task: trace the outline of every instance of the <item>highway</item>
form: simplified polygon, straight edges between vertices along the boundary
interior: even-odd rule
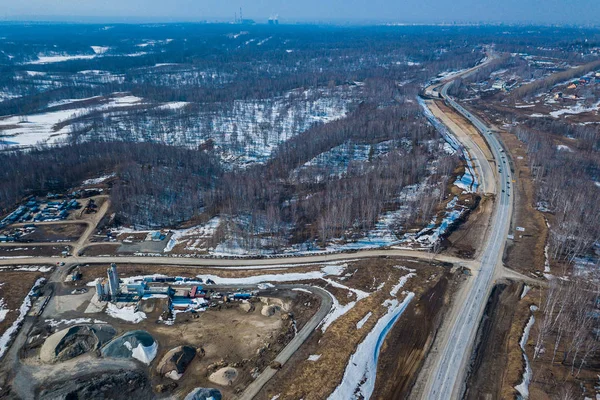
[[[446,102],[471,122],[486,139],[494,157],[498,164],[495,209],[490,226],[490,232],[477,268],[473,273],[472,281],[462,304],[458,304],[458,310],[445,341],[441,346],[437,361],[433,366],[433,370],[426,384],[422,399],[456,399],[461,397],[464,389],[464,383],[475,337],[488,298],[490,293],[497,268],[502,268],[502,256],[509,231],[512,212],[512,204],[511,191],[512,173],[502,150],[502,146],[491,130],[482,121],[451,98],[447,93],[448,89],[453,81],[443,84],[440,94]]]

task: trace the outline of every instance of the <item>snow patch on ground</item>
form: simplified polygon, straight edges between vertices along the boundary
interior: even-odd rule
[[[225,278],[214,275],[198,275],[197,277],[205,280],[209,279],[213,280],[216,284],[225,285],[254,285],[267,282],[282,282],[299,281],[323,279],[327,276],[339,276],[346,268],[348,264],[329,264],[316,271],[276,274],[268,274],[238,278]],[[361,293],[365,292],[357,291]]]
[[[74,60],[87,60],[95,58],[97,54],[91,55],[65,55],[67,54],[59,55],[45,55],[40,53],[37,60],[31,61],[24,64],[34,65],[41,64],[46,64],[62,62]]]
[[[185,241],[187,241],[186,249],[199,251],[207,249],[198,247],[202,241],[201,239],[206,239],[213,236],[221,221],[219,217],[214,217],[205,224],[186,229],[174,230],[166,246],[163,251],[166,253],[171,252],[176,245]]]
[[[60,320],[48,319],[45,320],[45,323],[49,325],[53,328],[63,325],[87,324],[106,324],[107,322],[101,320],[89,318],[79,318],[75,319],[69,319],[71,320],[64,319]]]
[[[293,288],[292,291],[304,292],[305,293],[312,294],[312,292],[310,290],[302,288]]]
[[[95,54],[103,54],[107,52],[110,48],[111,47],[101,46],[91,46],[91,47]]]
[[[356,324],[356,328],[357,330],[362,328],[366,322],[367,322],[372,315],[372,312],[369,312]]]
[[[310,355],[308,358],[309,361],[317,361],[321,358],[321,354],[313,354],[315,355]]]
[[[377,364],[379,352],[387,334],[394,324],[402,314],[410,302],[414,297],[414,293],[408,293],[404,300],[400,303],[396,299],[384,301],[384,305],[388,307],[388,311],[383,317],[379,319],[372,331],[369,332],[364,340],[357,347],[356,351],[351,357],[346,367],[342,381],[339,385],[329,397],[329,400],[348,399],[369,399],[374,389],[377,369]]]
[[[7,307],[7,306],[4,300],[0,298],[0,322],[4,321],[8,312],[10,311]]]
[[[21,265],[17,266],[8,266],[0,267],[0,271],[5,269],[15,271],[35,272],[39,272],[46,273],[52,271],[52,267],[46,266],[24,266]],[[16,256],[14,257],[5,257],[8,258],[26,258],[29,256]]]
[[[524,285],[522,293],[520,297],[520,299],[523,299],[531,289],[531,287],[527,285]]]
[[[13,116],[0,119],[0,131],[2,131],[2,138],[9,140],[12,147],[29,147],[41,143],[49,144],[50,145],[59,143],[67,138],[71,131],[71,125],[67,125],[58,129],[57,124],[87,114],[96,110],[105,111],[115,107],[133,106],[140,103],[143,99],[133,96],[120,96],[109,99],[110,101],[94,107],[84,107],[53,111],[42,113],[27,115],[24,121],[22,116]]]
[[[31,298],[37,288],[43,284],[47,280],[44,278],[39,278],[34,284],[32,288],[25,298],[19,309],[19,315],[10,327],[4,332],[0,338],[0,358],[2,358],[6,352],[14,334],[16,334],[29,310],[32,304]]]
[[[145,319],[146,319],[146,314],[140,311],[136,311],[136,307],[132,305],[133,306],[125,306],[120,308],[112,303],[108,303],[107,306],[106,313],[111,317],[134,323],[138,323]]]
[[[110,173],[112,174],[107,174],[96,178],[84,180],[82,183],[83,186],[99,184],[117,175],[114,173]]]
[[[391,289],[390,294],[392,297],[396,297],[396,296],[398,292],[405,284],[408,280],[409,279],[416,276],[416,273],[411,272],[411,273],[401,277],[398,283]]]
[[[551,112],[550,113],[551,117],[557,118],[565,114],[570,115],[574,115],[589,112],[599,111],[600,107],[600,100],[598,102],[589,107],[585,107],[583,104],[579,103],[571,107],[566,108]]]
[[[152,345],[147,347],[142,345],[140,342],[136,348],[132,348],[128,341],[124,343],[132,352],[132,357],[142,362],[148,366],[157,355],[158,344],[155,340]]]
[[[520,399],[524,400],[528,399],[529,393],[529,385],[531,381],[532,374],[532,370],[527,356],[525,347],[529,337],[531,329],[535,321],[535,318],[532,314],[526,325],[522,336],[520,342],[520,346],[522,350],[523,356],[525,363],[525,370],[523,374],[523,381],[518,385],[514,387],[520,393]],[[536,306],[532,306],[532,310]]]

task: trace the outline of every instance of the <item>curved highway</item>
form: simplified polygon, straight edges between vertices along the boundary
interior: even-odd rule
[[[471,122],[485,138],[498,165],[497,176],[497,190],[495,209],[490,225],[491,231],[482,254],[478,268],[473,274],[473,282],[465,298],[464,304],[458,305],[460,309],[451,327],[446,341],[442,346],[436,363],[425,387],[424,399],[438,399],[461,398],[463,390],[465,375],[477,329],[490,293],[496,268],[502,267],[502,257],[509,229],[512,212],[511,190],[512,174],[504,154],[500,143],[489,127],[485,125],[482,121],[451,98],[446,92],[453,81],[449,81],[442,86],[440,93],[446,102]]]

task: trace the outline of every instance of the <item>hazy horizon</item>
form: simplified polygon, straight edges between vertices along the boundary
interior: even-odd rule
[[[589,0],[579,0],[575,6],[572,1],[562,0],[541,1],[537,0],[524,1],[508,0],[501,2],[490,0],[456,0],[452,2],[437,0],[410,0],[400,3],[387,0],[332,0],[324,4],[316,0],[306,0],[302,2],[292,2],[280,0],[241,1],[224,4],[216,0],[197,2],[190,0],[174,0],[167,2],[152,0],[107,0],[103,2],[88,3],[72,0],[28,0],[17,3],[11,0],[0,0],[3,11],[0,18],[5,21],[94,22],[102,23],[119,22],[141,23],[146,22],[232,22],[242,8],[244,18],[265,22],[271,17],[278,17],[281,23],[291,23],[302,22],[346,24],[393,23],[420,24],[496,24],[500,23],[517,24],[600,25],[600,2]]]

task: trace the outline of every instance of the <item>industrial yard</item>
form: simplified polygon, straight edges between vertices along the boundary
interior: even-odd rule
[[[18,381],[26,370],[34,376],[39,372],[61,371],[77,362],[92,363],[96,371],[109,371],[117,365],[133,367],[150,392],[161,396],[176,393],[184,395],[199,386],[217,388],[225,397],[240,393],[276,357],[279,352],[307,322],[320,304],[319,297],[306,290],[277,289],[270,285],[217,285],[211,278],[171,277],[165,275],[127,276],[130,270],[120,276],[115,264],[104,268],[104,275],[84,285],[81,279],[103,268],[78,266],[68,273],[60,275],[62,281],[50,282],[43,288],[46,295],[51,294],[46,302],[44,295],[34,303],[30,314],[38,317],[28,330],[24,345],[19,354],[21,368],[14,378]],[[47,378],[28,388],[42,398],[67,390],[64,381]],[[86,375],[92,371],[84,369],[77,376],[80,386],[69,383],[68,390],[84,393],[89,390]],[[20,389],[17,393],[5,390],[4,395],[27,395]],[[196,271],[187,269],[187,275]],[[168,267],[172,272],[180,269]]]

